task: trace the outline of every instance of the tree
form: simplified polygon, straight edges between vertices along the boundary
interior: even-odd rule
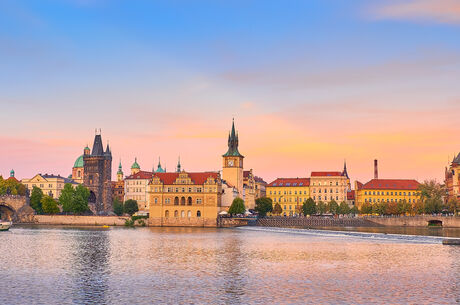
[[[90,191],[85,187],[82,185],[78,185],[75,189],[75,190],[72,202],[72,211],[77,214],[81,214],[88,211],[89,209],[88,204],[88,200],[90,195]]]
[[[335,215],[339,214],[338,213],[339,206],[335,200],[331,200],[328,204],[328,209],[331,214]]]
[[[41,200],[42,207],[45,214],[55,214],[60,212],[60,210],[56,201],[51,197],[47,195],[45,195]]]
[[[458,199],[454,197],[453,197],[448,201],[447,206],[447,208],[449,212],[455,214],[453,215],[457,215],[458,212],[460,208],[460,203]]]
[[[138,204],[136,200],[128,199],[130,200],[125,201],[123,209],[124,213],[126,213],[130,215],[131,216],[139,210],[138,208]]]
[[[354,205],[350,210],[350,213],[355,215],[359,214],[359,210],[358,210],[357,206]]]
[[[3,195],[7,194],[25,196],[26,192],[26,186],[21,183],[15,179],[6,179],[6,180],[2,178],[1,180],[0,178],[0,195]]]
[[[421,199],[420,199],[416,201],[412,207],[412,214],[414,215],[419,214],[423,214],[425,209],[424,208],[424,204]]]
[[[261,217],[265,217],[267,213],[272,212],[273,208],[273,203],[271,198],[266,197],[262,197],[255,200],[255,211],[257,211]]]
[[[423,203],[424,207],[424,212],[429,214],[438,213],[442,212],[443,206],[443,198],[446,194],[446,190],[445,186],[438,183],[434,180],[428,180],[418,186],[418,191],[420,195],[420,198]]]
[[[278,215],[280,215],[282,212],[282,208],[280,204],[278,203],[276,203],[273,209],[273,214]]]
[[[399,210],[398,203],[400,202],[386,202],[386,204],[384,212],[385,215],[397,215],[399,214]]]
[[[303,211],[304,215],[311,215],[316,214],[316,205],[313,199],[311,198],[310,198],[306,200],[303,205]]]
[[[338,214],[345,215],[350,213],[350,209],[348,205],[345,201],[342,201],[339,206],[338,210]]]
[[[361,214],[372,214],[372,204],[368,202],[364,202],[362,206],[361,207]]]
[[[242,199],[238,197],[234,199],[230,207],[228,212],[230,215],[243,214],[244,214],[246,210],[243,199]]]
[[[385,215],[387,208],[387,203],[385,202],[381,202],[379,203],[375,203],[372,207],[372,212],[379,215]]]
[[[404,215],[410,212],[412,208],[411,204],[409,204],[405,199],[403,200],[398,202],[397,205],[397,214],[400,215]]]
[[[43,193],[41,189],[35,186],[33,186],[33,187],[30,198],[30,206],[35,210],[37,214],[43,214],[42,204],[41,201],[43,197]]]
[[[316,208],[317,208],[317,212],[321,215],[325,214],[327,210],[327,205],[323,201],[319,201]]]
[[[118,216],[122,216],[123,214],[123,203],[117,198],[116,197],[113,201],[113,212]]]
[[[74,212],[74,208],[73,205],[74,201],[75,191],[73,187],[69,182],[64,185],[64,189],[63,189],[59,198],[59,203],[62,207],[63,212],[69,213],[70,212]]]

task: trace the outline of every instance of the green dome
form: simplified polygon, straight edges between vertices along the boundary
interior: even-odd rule
[[[137,158],[135,158],[135,162],[132,164],[131,169],[140,169],[140,167],[138,163],[137,162]]]
[[[84,166],[83,155],[79,156],[76,160],[74,164],[74,168],[83,168]]]

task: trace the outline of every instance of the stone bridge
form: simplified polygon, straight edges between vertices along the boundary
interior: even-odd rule
[[[0,220],[6,220],[16,222],[30,222],[33,218],[34,214],[34,210],[30,207],[28,198],[26,196],[12,195],[0,195]]]
[[[425,227],[429,225],[436,225],[444,227],[460,228],[460,216],[441,216],[423,215],[418,216],[401,216],[379,217],[362,217],[369,221],[380,225],[387,226],[406,226],[421,227]]]

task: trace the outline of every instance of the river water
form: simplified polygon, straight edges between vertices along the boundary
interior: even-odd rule
[[[454,304],[460,302],[460,246],[442,246],[442,237],[387,234],[372,232],[358,232],[282,229],[252,227],[228,229],[178,228],[116,228],[24,227],[12,227],[9,232],[0,232],[0,304]]]

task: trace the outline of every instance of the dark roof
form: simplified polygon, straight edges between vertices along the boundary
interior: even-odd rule
[[[460,164],[460,152],[455,159],[454,157],[453,163],[455,163]]]
[[[377,189],[400,190],[417,190],[418,187],[420,183],[419,182],[415,180],[403,179],[373,179],[363,185],[362,189]]]
[[[40,176],[42,176],[42,177],[46,179],[53,178],[57,178],[64,179],[64,183],[77,184],[78,184],[78,183],[71,179],[64,177],[63,177],[59,175],[45,174]]]
[[[228,149],[226,153],[222,156],[230,156],[245,157],[241,155],[238,150],[238,143],[239,145],[238,135],[235,130],[234,121],[232,121],[232,129],[230,135],[229,133],[228,142]]]
[[[95,137],[93,145],[93,147],[91,155],[94,156],[100,156],[104,155],[103,145],[102,143],[102,139],[100,134],[96,134]]]
[[[310,184],[310,179],[308,178],[277,178],[277,179],[266,186],[271,187],[300,187],[309,186]]]

